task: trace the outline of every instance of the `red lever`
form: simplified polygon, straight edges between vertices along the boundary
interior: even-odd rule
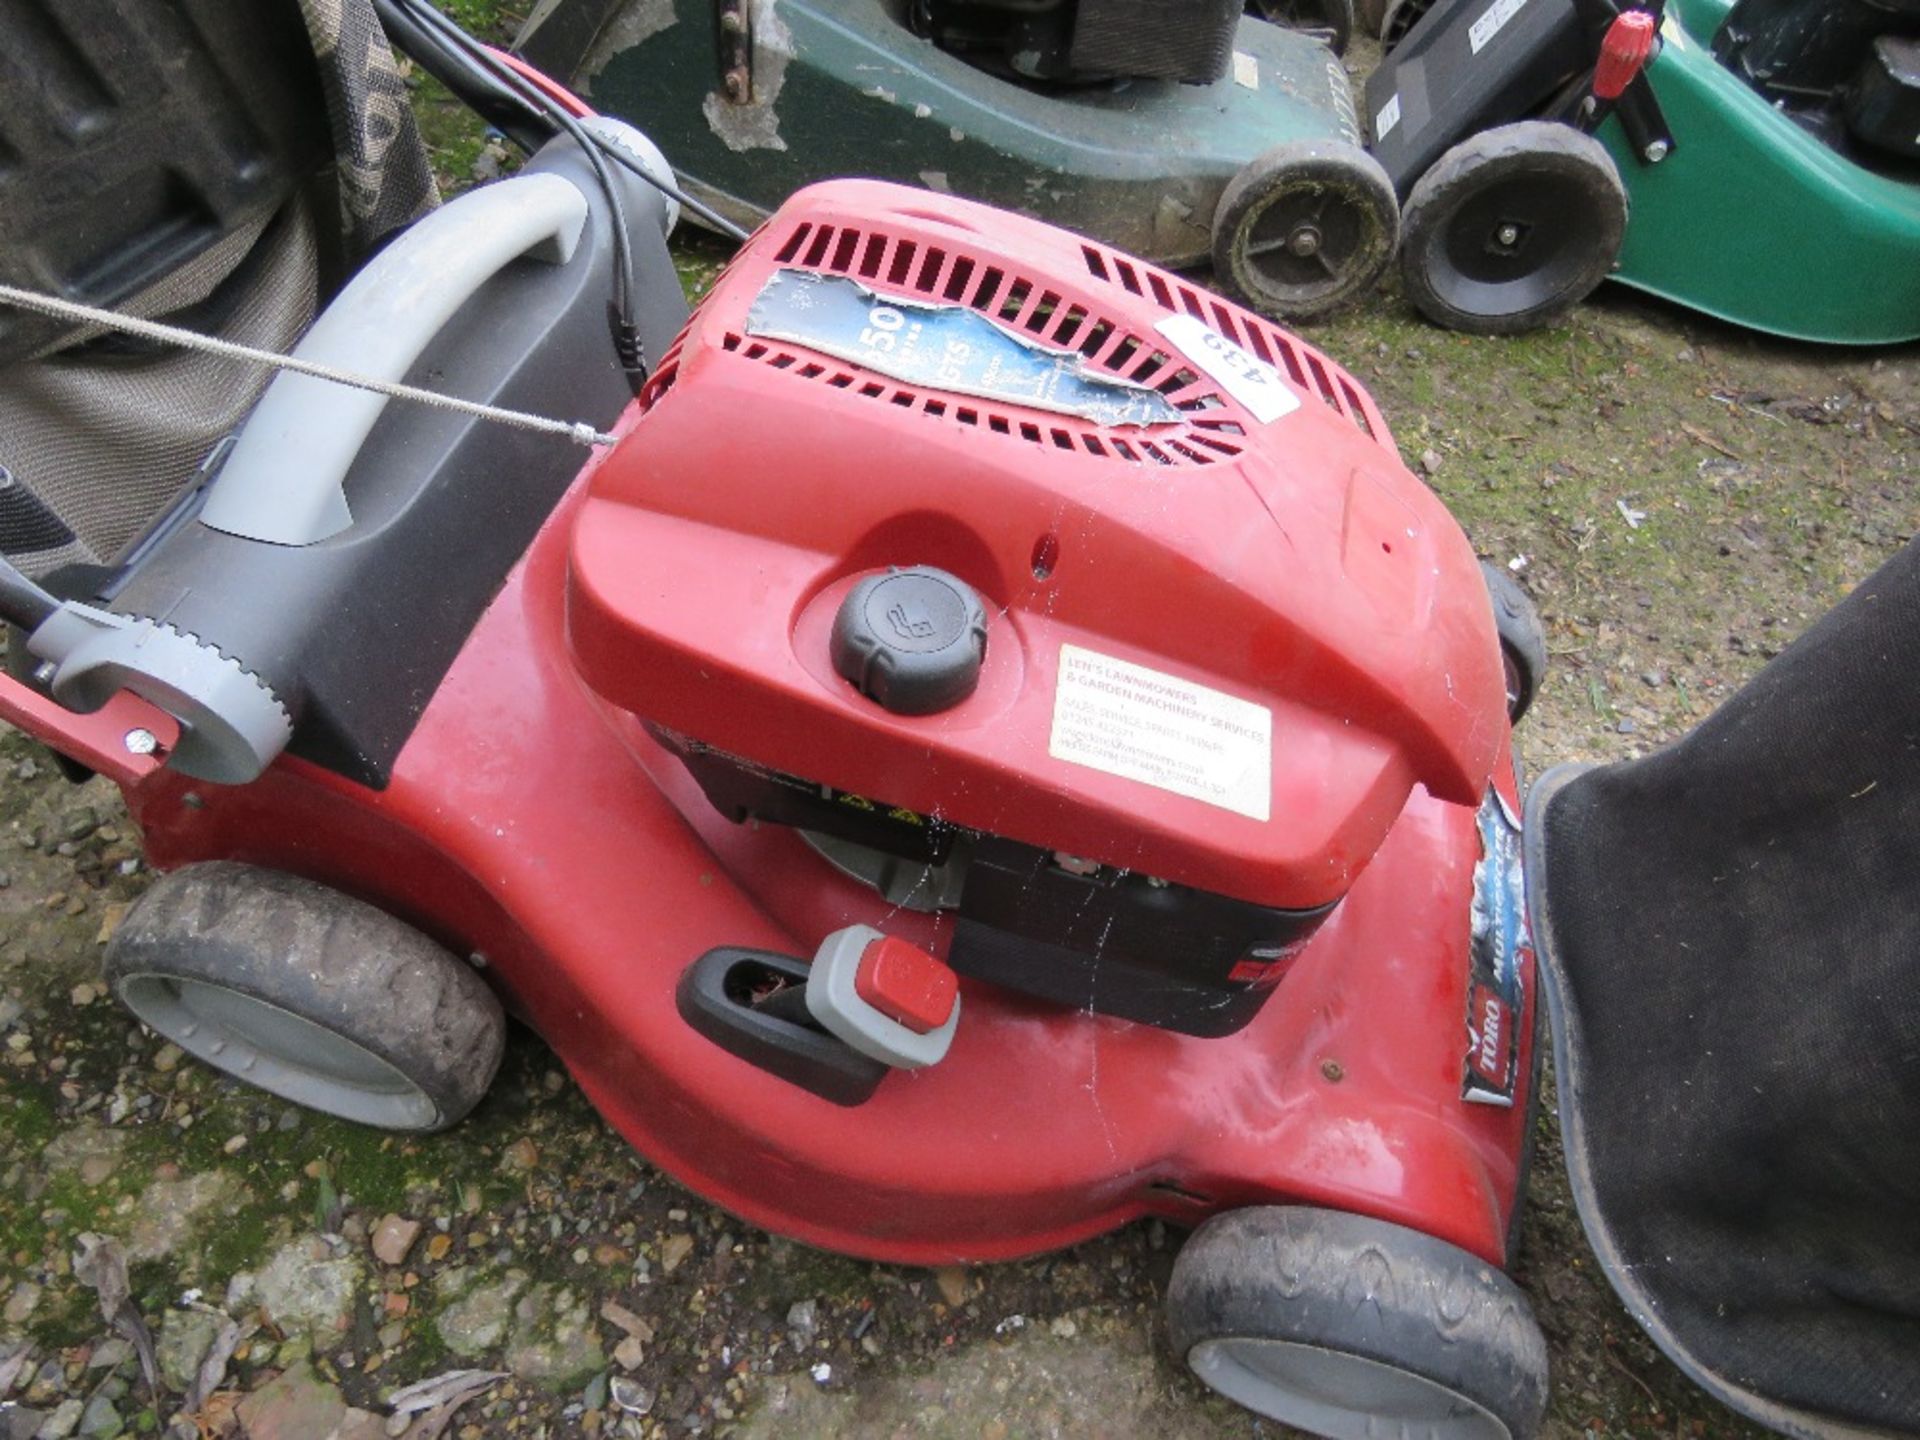
[[[947,965],[908,942],[891,936],[871,941],[861,955],[854,980],[857,996],[889,1018],[916,1034],[929,1034],[946,1024],[957,1002],[957,977]]]
[[[1603,102],[1614,102],[1640,73],[1653,53],[1657,30],[1655,17],[1647,12],[1634,10],[1622,13],[1613,20],[1604,37],[1592,84],[1592,96]]]

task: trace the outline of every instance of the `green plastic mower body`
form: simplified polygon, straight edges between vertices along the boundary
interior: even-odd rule
[[[1240,22],[1228,75],[1206,86],[1151,79],[1049,87],[993,74],[912,34],[887,0],[795,0],[740,6],[751,34],[731,52],[717,29],[714,0],[562,0],[538,11],[516,47],[528,60],[578,88],[598,110],[640,123],[671,157],[689,192],[749,228],[804,184],[840,174],[884,178],[980,200],[1076,230],[1169,266],[1206,259],[1216,207],[1229,181],[1253,158],[1288,140],[1363,143],[1345,69],[1320,41],[1252,18]],[[748,76],[729,85],[723,56],[744,57]]]
[[[1897,179],[1849,160],[1803,129],[1715,58],[1710,42],[1731,8],[1731,0],[1671,0],[1662,27],[1663,43],[1647,74],[1671,128],[1675,148],[1656,164],[1636,155],[1616,118],[1598,132],[1616,161],[1632,207],[1614,279],[1731,322],[1795,339],[1854,344],[1892,343],[1920,338],[1920,181]]]

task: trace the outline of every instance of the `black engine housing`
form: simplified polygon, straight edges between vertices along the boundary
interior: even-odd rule
[[[1843,144],[1847,135],[1885,153],[1920,159],[1920,61],[1912,41],[1920,35],[1920,0],[1738,0],[1714,40],[1715,55],[1762,94],[1831,143]]]
[[[1038,81],[1096,81],[1124,77],[1212,83],[1227,73],[1242,0],[913,0],[910,11],[914,29],[948,50],[986,53],[1017,75]]]
[[[1304,911],[1269,907],[953,825],[943,819],[782,773],[652,724],[649,732],[679,759],[716,809],[734,823],[763,822],[799,829],[830,863],[904,909],[951,912],[956,923],[946,960],[955,971],[1050,1002],[1192,1035],[1212,1037],[1235,1033],[1254,1018],[1337,902]]]

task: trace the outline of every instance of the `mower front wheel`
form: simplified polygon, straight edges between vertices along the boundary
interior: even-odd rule
[[[1435,1237],[1367,1217],[1304,1207],[1260,1207],[1227,1212],[1210,1220],[1193,1235],[1177,1258],[1166,1299],[1172,1344],[1198,1377],[1219,1393],[1268,1418],[1337,1440],[1417,1434],[1440,1440],[1531,1440],[1543,1418],[1547,1394],[1547,1350],[1524,1293],[1497,1268]]]
[[[426,936],[374,907],[306,879],[239,863],[213,862],[188,866],[160,880],[131,909],[108,946],[102,970],[109,988],[140,1020],[193,1056],[248,1083],[309,1108],[379,1128],[415,1133],[441,1130],[465,1116],[485,1093],[503,1055],[505,1019],[498,1001],[476,973]]]
[[[1544,628],[1530,596],[1505,568],[1482,560],[1481,569],[1493,610],[1503,659],[1510,723],[1516,725],[1529,709],[1545,678],[1548,660]]]
[[[1372,288],[1391,261],[1400,230],[1399,210],[1391,182],[1378,162],[1355,145],[1333,140],[1283,142],[1247,163],[1225,188],[1214,215],[1212,249],[1216,278],[1232,295],[1258,310],[1283,319],[1306,320],[1327,314]]]
[[[1613,161],[1599,141],[1567,125],[1528,120],[1480,132],[1449,149],[1413,187],[1404,214],[1401,272],[1408,299],[1428,318],[1445,327],[1474,334],[1515,334],[1558,322],[1611,272],[1623,238],[1629,209],[1626,192]]]

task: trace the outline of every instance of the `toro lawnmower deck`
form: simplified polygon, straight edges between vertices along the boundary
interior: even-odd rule
[[[140,1017],[201,1058],[300,1101],[395,1129],[439,1129],[479,1099],[499,1053],[502,999],[544,1034],[600,1109],[647,1157],[765,1227],[854,1254],[922,1264],[1028,1255],[1148,1214],[1205,1226],[1184,1251],[1168,1298],[1176,1345],[1205,1380],[1264,1413],[1344,1435],[1391,1416],[1450,1435],[1527,1435],[1544,1405],[1544,1348],[1521,1293],[1500,1272],[1520,1198],[1537,1010],[1523,918],[1509,718],[1535,680],[1539,654],[1509,591],[1497,613],[1470,547],[1437,499],[1401,465],[1384,421],[1352,376],[1293,336],[1121,252],[982,206],[876,182],[834,182],[796,195],[747,243],[683,330],[658,197],[623,179],[648,384],[576,482],[564,443],[417,406],[386,407],[301,376],[277,379],[210,484],[172,509],[86,594],[61,600],[12,573],[4,598],[39,669],[0,685],[0,713],[120,780],[164,878],[109,947],[108,978]],[[610,251],[604,188],[560,139],[524,174],[458,199],[387,247],[313,326],[313,354],[440,285],[453,293],[361,336],[364,356],[515,404],[592,411],[623,383],[591,292]],[[1376,1321],[1356,1327],[1342,1287],[1372,1275]]]

